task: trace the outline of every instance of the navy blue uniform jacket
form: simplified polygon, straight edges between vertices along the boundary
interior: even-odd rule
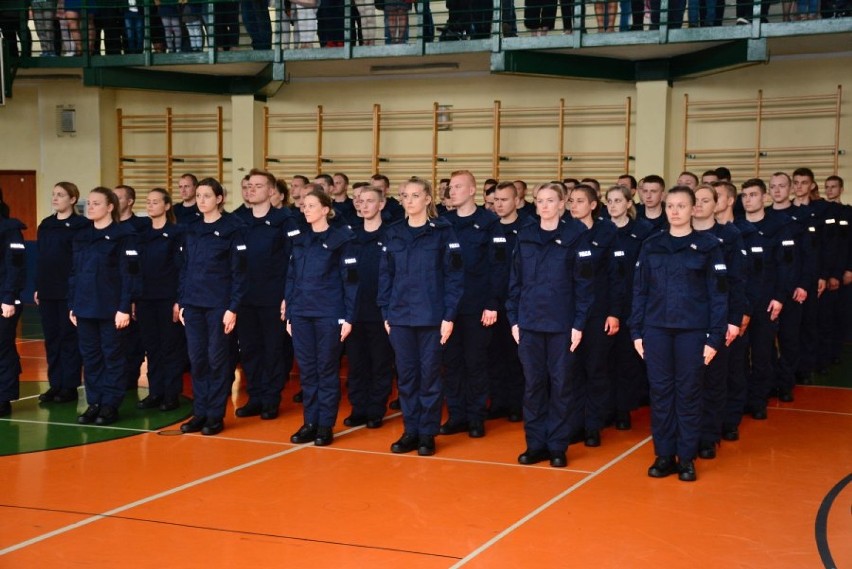
[[[388,227],[379,270],[379,286],[377,302],[382,312],[383,319],[391,325],[414,326],[440,326],[441,321],[455,321],[464,288],[463,261],[460,245],[451,224],[443,218],[429,220],[425,227],[411,229],[405,219]]]
[[[91,225],[91,221],[83,216],[74,214],[63,220],[58,220],[55,214],[44,219],[38,227],[37,238],[38,254],[36,274],[36,289],[38,293],[39,299],[52,300],[68,299],[68,283],[72,267],[72,244],[74,236],[80,229]]]
[[[113,319],[117,311],[130,314],[133,297],[140,289],[139,280],[139,258],[136,246],[136,234],[131,225],[114,222],[102,229],[98,229],[91,225],[82,229],[75,234],[73,242],[73,267],[69,282],[69,308],[77,317],[97,319]]]
[[[527,225],[519,231],[517,245],[514,252],[510,275],[507,305],[507,315],[510,325],[533,331],[553,333],[567,333],[572,329],[583,330],[589,316],[594,297],[593,287],[594,283],[593,274],[588,271],[582,272],[579,253],[582,235],[588,231],[585,225],[572,218],[561,220],[556,230],[544,240],[539,224]]]

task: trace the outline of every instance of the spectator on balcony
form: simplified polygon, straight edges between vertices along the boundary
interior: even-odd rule
[[[620,16],[619,31],[639,31],[643,30],[644,24],[644,19],[645,7],[644,0],[620,0]]]
[[[599,33],[604,32],[614,32],[617,12],[618,8],[618,3],[607,0],[595,0],[594,4],[595,8],[595,15]]]
[[[367,46],[375,45],[377,37],[376,14],[375,0],[355,0],[354,3],[357,9],[353,11],[353,15],[357,11],[357,17],[354,18],[357,22],[360,32],[359,44]]]
[[[798,0],[797,3],[798,20],[808,20],[819,19],[820,15],[820,0]],[[832,0],[823,0],[823,4],[830,5]]]
[[[126,0],[126,6],[123,11],[123,15],[125,31],[125,54],[137,54],[142,52],[144,41],[144,14],[142,4],[142,0]]]
[[[524,24],[526,28],[530,30],[533,36],[545,36],[548,32],[554,28],[556,13],[556,4],[551,2],[551,0],[526,0],[524,12]],[[563,7],[563,26],[565,23],[565,10]],[[572,10],[569,9],[569,15]],[[568,20],[570,25],[570,16]]]
[[[214,11],[215,32],[214,30],[216,47],[220,48],[225,51],[229,51],[232,47],[236,47],[239,42],[239,6],[238,2],[217,2],[213,3]]]
[[[489,37],[492,17],[492,3],[488,0],[446,0],[446,5],[449,12],[445,30],[442,36],[442,41],[462,39],[466,37],[470,39],[485,39]]]
[[[55,55],[54,48],[54,25],[56,5],[56,0],[33,0],[32,5],[32,15],[39,41],[39,48],[42,57],[52,56]]]
[[[310,48],[317,39],[317,0],[292,0],[291,4],[292,9],[291,19],[295,27],[294,34],[294,44],[296,48]]]
[[[203,47],[203,29],[205,25],[205,16],[209,5],[201,0],[190,0],[184,5],[182,17],[184,25],[186,26],[189,43],[189,48],[191,52],[200,52]]]
[[[737,25],[746,25],[750,24],[753,16],[755,1],[753,0],[737,0],[736,7]],[[761,21],[766,23],[770,6],[770,2],[766,1],[760,1],[760,7]]]
[[[64,7],[63,16],[67,26],[70,39],[67,50],[62,54],[66,56],[82,55],[82,42],[85,35],[91,53],[94,42],[93,29],[94,31],[94,16],[90,13],[87,14],[85,30],[81,29],[83,23],[81,18],[83,14],[83,0],[64,0]]]
[[[181,51],[180,5],[177,0],[155,0],[155,3],[158,7],[158,11],[165,33],[165,45],[167,53],[177,53]]]
[[[342,47],[344,39],[344,0],[321,0],[317,9],[317,26],[319,39],[321,47]]]
[[[668,5],[668,12],[665,18],[662,19],[670,29],[678,29],[682,27],[683,23],[685,8],[685,4],[686,0],[669,0]],[[661,0],[650,0],[650,18],[651,22],[649,29],[654,30],[658,29],[661,21]]]
[[[240,2],[240,7],[244,26],[251,39],[252,48],[256,50],[267,50],[271,49],[272,37],[272,31],[268,5],[268,0],[244,0]]]
[[[411,8],[411,3],[401,0],[377,0],[375,4],[376,8],[384,12],[385,34],[385,44],[400,44],[407,43],[409,34],[409,12]]]
[[[29,0],[4,0],[0,5],[0,30],[5,38],[11,57],[29,57],[31,53],[32,42],[28,25]],[[20,39],[20,52],[17,46]]]
[[[93,13],[94,23],[92,30],[94,45],[93,54],[100,54],[101,34],[103,34],[104,53],[108,55],[121,54],[124,42],[124,32],[123,9],[117,5],[116,0],[89,0],[88,6],[94,6],[89,11]]]

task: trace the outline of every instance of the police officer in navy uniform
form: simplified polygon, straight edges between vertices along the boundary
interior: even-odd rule
[[[595,299],[590,311],[582,342],[579,347],[575,361],[575,372],[570,383],[572,395],[571,408],[571,423],[572,433],[584,432],[586,447],[598,447],[601,443],[601,430],[614,413],[613,391],[608,366],[614,340],[624,316],[625,279],[619,273],[615,248],[617,237],[617,228],[610,220],[599,217],[598,212],[600,208],[596,190],[592,186],[582,183],[571,190],[569,195],[571,216],[582,222],[589,230],[582,235],[578,243],[581,271],[594,279]]]
[[[82,363],[76,329],[68,319],[68,282],[72,265],[72,242],[75,234],[83,228],[92,225],[88,219],[75,213],[80,190],[74,183],[62,181],[56,184],[52,191],[51,204],[56,213],[45,218],[38,227],[37,240],[38,252],[34,301],[39,306],[48,368],[49,388],[38,397],[40,402],[61,402],[78,401],[77,389],[81,382]]]
[[[362,222],[353,228],[359,245],[358,256],[359,284],[355,319],[352,331],[345,344],[349,365],[347,386],[352,412],[344,421],[345,426],[352,427],[366,424],[369,429],[381,427],[392,387],[394,355],[377,301],[378,293],[379,269],[387,226],[382,223],[381,212],[386,200],[380,187],[367,186],[362,188],[357,202]]]
[[[355,235],[347,225],[329,223],[334,216],[331,197],[320,187],[312,183],[304,201],[303,211],[308,225],[292,236],[292,249],[281,315],[287,321],[300,371],[304,410],[304,424],[290,439],[293,444],[312,442],[317,446],[325,446],[332,443],[341,392],[339,372],[342,343],[351,331],[355,315],[358,275]]]
[[[172,210],[178,224],[187,224],[196,221],[200,216],[195,198],[195,194],[198,184],[198,179],[193,173],[185,173],[180,178],[178,184],[179,194],[181,198],[181,202],[173,205]]]
[[[639,255],[640,248],[645,239],[654,232],[654,227],[644,219],[637,218],[630,188],[619,185],[610,188],[606,193],[607,207],[611,220],[617,227],[616,241],[613,246],[613,254],[616,261],[618,274],[624,281],[625,292],[623,314],[630,315],[632,308],[634,267]],[[614,392],[615,412],[615,426],[617,430],[629,430],[632,426],[630,412],[648,399],[648,388],[645,364],[635,351],[630,334],[629,324],[626,317],[621,323],[613,341],[610,370]]]
[[[513,255],[507,304],[507,313],[515,340],[519,345],[519,354],[525,375],[524,408],[524,423],[526,449],[518,458],[519,463],[529,465],[548,460],[553,467],[561,468],[567,465],[566,453],[571,433],[569,418],[570,388],[575,353],[581,342],[594,296],[592,274],[581,270],[579,248],[582,236],[588,230],[581,222],[570,217],[561,218],[567,196],[563,184],[550,183],[542,186],[535,195],[539,223],[522,227]]]
[[[183,433],[199,432],[203,435],[216,435],[224,429],[224,418],[233,371],[231,357],[231,336],[234,332],[239,308],[246,293],[246,246],[243,235],[245,226],[235,215],[223,213],[224,189],[218,181],[212,178],[205,178],[199,182],[195,198],[203,218],[187,228],[179,286],[178,299],[181,320],[185,327],[188,352],[191,365],[193,397],[193,417],[180,426]]]
[[[11,414],[11,401],[19,398],[19,378],[21,371],[20,359],[15,342],[17,327],[23,308],[20,297],[26,278],[26,270],[25,249],[22,232],[26,227],[19,220],[12,218],[0,218],[0,301],[2,308],[0,315],[0,417]]]
[[[379,287],[377,299],[395,353],[400,403],[403,416],[404,434],[390,446],[393,453],[407,453],[416,450],[422,457],[436,453],[435,438],[439,431],[442,404],[440,373],[442,348],[451,336],[464,288],[463,261],[460,245],[451,224],[444,218],[438,218],[430,183],[420,178],[412,178],[401,187],[400,197],[404,206],[407,220],[389,226],[385,236],[384,254],[380,260]]]
[[[520,422],[523,418],[523,403],[524,381],[523,371],[518,354],[518,346],[513,337],[505,309],[501,307],[494,327],[488,355],[490,386],[490,404],[487,419],[506,417],[511,422]],[[529,217],[520,214],[518,208],[519,195],[515,182],[499,182],[494,191],[494,211],[500,219],[502,235],[496,234],[493,238],[496,249],[495,253],[498,258],[510,259],[517,242],[518,232],[525,226],[536,222]],[[507,295],[509,274],[504,281],[506,292],[501,292],[499,296],[504,299]]]
[[[692,230],[691,216],[696,196],[687,186],[674,186],[666,195],[666,213],[669,230],[648,238],[641,250],[634,278],[634,299],[631,320],[631,332],[637,352],[645,358],[650,386],[652,430],[656,459],[648,471],[648,476],[660,478],[677,472],[681,481],[696,481],[694,460],[698,452],[701,421],[701,393],[704,369],[709,364],[724,341],[728,311],[727,272],[722,251],[716,238]]]
[[[493,240],[503,234],[498,217],[475,203],[476,182],[472,173],[462,170],[451,173],[450,193],[453,210],[442,216],[451,223],[461,246],[461,253],[464,259],[465,293],[461,301],[454,329],[444,354],[444,393],[448,410],[448,421],[441,426],[440,434],[449,435],[467,431],[471,438],[485,437],[485,420],[487,412],[488,386],[488,366],[487,355],[492,333],[491,328],[497,320],[497,312],[504,302],[501,296],[508,273],[508,260],[506,256],[498,258],[498,248]]]
[[[137,322],[132,317],[130,323],[124,331],[124,349],[127,362],[124,377],[125,385],[128,390],[136,390],[138,383],[141,366],[145,358],[145,352]],[[119,201],[119,215],[120,223],[129,225],[136,232],[137,236],[147,232],[151,226],[150,218],[136,216],[133,210],[136,197],[135,189],[127,185],[118,185],[113,190]],[[135,301],[140,291],[136,290],[133,294]],[[137,284],[141,286],[141,280],[137,278]]]
[[[84,368],[87,408],[78,418],[79,423],[105,425],[115,422],[119,417],[118,410],[125,395],[124,377],[127,359],[124,350],[125,330],[130,323],[133,296],[139,292],[139,264],[135,233],[129,225],[119,223],[119,201],[111,189],[97,186],[90,192],[87,202],[87,215],[93,224],[76,232],[73,242],[73,267],[69,283],[69,317],[78,330],[79,345]]]
[[[798,252],[794,268],[796,286],[779,318],[778,339],[778,353],[775,363],[775,382],[771,387],[771,394],[777,394],[780,401],[787,402],[793,401],[793,391],[796,381],[797,372],[800,368],[803,357],[803,341],[807,335],[804,329],[804,305],[816,299],[819,264],[819,256],[816,247],[816,226],[807,216],[803,215],[794,208],[791,201],[791,179],[785,172],[777,172],[770,177],[769,190],[773,203],[767,210],[768,215],[779,217],[791,230]]]
[[[248,402],[235,410],[237,417],[259,416],[264,420],[277,419],[283,389],[293,363],[292,341],[280,316],[291,246],[288,234],[296,229],[296,223],[288,209],[276,209],[271,206],[270,196],[277,191],[274,175],[262,170],[252,169],[249,175],[248,199],[251,207],[244,210],[240,216],[246,226],[245,233],[247,268],[246,274],[247,292],[241,304],[237,326],[241,363],[247,379]]]
[[[711,459],[716,457],[716,448],[721,439],[726,404],[730,365],[729,360],[730,348],[739,337],[744,315],[750,312],[745,294],[747,284],[745,272],[746,262],[746,255],[740,231],[733,223],[720,224],[715,220],[719,196],[712,185],[702,184],[695,189],[696,203],[693,213],[693,227],[697,233],[705,232],[718,240],[722,249],[727,270],[728,290],[728,303],[727,328],[724,342],[719,348],[716,355],[705,370],[702,394],[702,408],[701,435],[699,445],[699,456],[704,459]]]
[[[743,263],[740,269],[741,285],[730,284],[729,289],[732,295],[738,294],[735,287],[740,285],[745,295],[744,312],[739,327],[739,335],[727,346],[728,366],[726,378],[725,402],[721,414],[721,440],[734,441],[739,439],[739,426],[742,419],[748,393],[746,369],[749,365],[748,356],[749,327],[755,308],[750,302],[757,297],[751,292],[759,289],[753,283],[756,266],[760,264],[750,251],[750,245],[755,239],[758,231],[755,225],[743,218],[734,218],[734,204],[738,202],[736,187],[728,181],[718,181],[711,184],[717,192],[716,223],[724,226],[733,224],[739,232],[742,249]],[[711,449],[706,447],[699,449],[699,455],[703,458],[712,458],[715,454],[715,446]],[[736,263],[729,263],[728,268],[731,273],[730,282],[738,278]],[[728,309],[736,309],[736,301],[731,300],[733,306]],[[759,251],[755,256],[763,256]]]
[[[825,199],[828,203],[825,222],[825,244],[820,251],[827,278],[826,289],[819,299],[819,344],[816,369],[819,374],[827,374],[830,365],[839,363],[844,339],[843,325],[845,293],[843,289],[843,276],[849,255],[850,231],[849,225],[852,220],[852,206],[842,204],[841,199],[845,184],[841,177],[833,175],[826,178],[824,185]]]
[[[779,316],[795,302],[793,295],[799,274],[796,244],[787,216],[769,214],[763,206],[767,189],[763,179],[755,178],[743,182],[741,192],[745,218],[757,230],[749,235],[743,230],[743,240],[749,259],[749,285],[746,292],[752,315],[746,336],[749,349],[750,368],[747,377],[747,393],[744,411],[749,412],[754,419],[763,420],[767,418],[766,406],[770,391],[775,383],[774,358]],[[738,436],[734,430],[727,434],[723,432],[723,438],[731,440]]]
[[[161,411],[172,411],[180,406],[179,398],[183,385],[183,372],[187,366],[188,359],[184,329],[179,322],[177,299],[181,254],[185,238],[186,225],[178,225],[172,212],[171,194],[163,188],[156,188],[149,192],[146,201],[147,212],[152,223],[151,227],[137,236],[141,270],[142,290],[136,302],[135,317],[138,323],[140,335],[147,357],[147,371],[149,394],[137,403],[137,409],[148,409],[157,408]]]
[[[401,220],[406,215],[402,205],[393,196],[389,195],[391,190],[390,186],[390,182],[387,176],[377,173],[372,176],[370,180],[372,185],[382,188],[385,195],[385,206],[382,211],[382,218],[385,223],[391,223]]]
[[[640,192],[641,203],[636,205],[637,217],[647,220],[654,228],[655,232],[665,230],[667,221],[665,213],[665,204],[664,200],[665,182],[663,178],[657,175],[648,175],[640,181]]]

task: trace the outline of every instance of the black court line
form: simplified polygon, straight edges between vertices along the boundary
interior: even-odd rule
[[[852,480],[852,474],[849,474],[834,486],[827,494],[819,507],[815,521],[815,538],[818,551],[823,564],[826,569],[838,569],[831,554],[828,542],[827,531],[828,516],[836,498]]]
[[[112,515],[106,515],[89,512],[48,508],[0,504],[0,508],[4,508],[85,516],[87,517],[98,516],[104,519],[109,519],[138,522],[156,524],[182,528],[259,537],[266,537],[321,544],[355,548],[408,554],[457,560],[462,557],[446,554],[409,550],[398,548],[366,545],[334,541],[291,536],[290,535],[220,528],[188,524],[128,516]]]

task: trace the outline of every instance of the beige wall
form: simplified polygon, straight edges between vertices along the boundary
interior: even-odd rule
[[[439,155],[466,153],[470,158],[439,164],[439,178],[458,167],[470,166],[479,176],[490,175],[493,140],[489,116],[497,99],[505,110],[534,107],[555,109],[563,98],[567,106],[624,105],[628,96],[632,99],[631,171],[638,176],[662,169],[667,180],[674,180],[682,166],[684,93],[694,100],[753,98],[761,88],[765,97],[794,97],[835,92],[837,85],[852,86],[852,56],[775,59],[772,63],[666,85],[554,79],[484,74],[407,79],[379,78],[338,81],[295,81],[266,103],[272,113],[315,113],[318,104],[331,113],[350,111],[364,114],[355,127],[330,129],[323,142],[323,153],[336,159],[323,170],[350,172],[354,181],[366,177],[371,167],[363,158],[372,155],[371,113],[374,102],[384,111],[420,110],[427,119],[434,101],[458,109],[480,108],[479,125],[464,127],[462,113],[453,113],[454,129],[439,134]],[[49,214],[49,188],[56,180],[69,179],[85,189],[99,184],[112,185],[117,179],[119,154],[114,109],[121,108],[125,114],[163,114],[168,106],[176,113],[213,113],[222,105],[224,118],[224,156],[233,159],[225,164],[224,181],[229,188],[253,165],[263,165],[263,105],[252,98],[84,88],[79,80],[19,79],[7,107],[0,109],[0,169],[33,169],[39,173],[39,215]],[[379,155],[392,158],[379,166],[395,179],[415,173],[430,176],[431,127],[425,123],[413,128],[383,128]],[[557,154],[556,118],[550,125],[545,110],[528,118],[544,124],[504,127],[500,133],[500,154]],[[833,142],[833,122],[822,117],[765,122],[764,144],[795,147]],[[623,119],[607,126],[577,126],[566,129],[564,154],[573,155],[607,149],[623,150],[625,137]],[[717,122],[690,129],[690,147],[706,148],[749,146],[754,143],[754,124],[748,121]],[[310,122],[301,132],[271,133],[271,153],[314,155],[317,143],[315,130]],[[210,136],[187,132],[175,135],[173,154],[206,154],[216,151]],[[166,154],[163,135],[136,134],[124,138],[124,154]],[[500,164],[502,177],[550,178],[533,159],[514,159]],[[74,105],[77,110],[77,135],[57,137],[55,115],[56,105]],[[840,148],[852,151],[849,94],[842,106]],[[272,165],[271,169],[290,177],[295,173],[314,174],[315,164],[310,160],[303,166]],[[839,159],[839,174],[852,181],[852,165],[847,153]],[[564,175],[586,174],[580,162],[564,162]],[[602,170],[598,176],[604,184],[614,180],[617,166]],[[732,167],[737,182],[752,174],[747,167]],[[802,164],[789,163],[788,170]]]

